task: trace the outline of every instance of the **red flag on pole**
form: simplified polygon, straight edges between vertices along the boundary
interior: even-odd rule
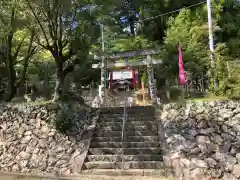
[[[183,61],[182,54],[181,46],[179,45],[178,51],[179,53],[179,59],[178,63],[179,67],[179,83],[180,85],[184,85],[185,83],[185,74]]]

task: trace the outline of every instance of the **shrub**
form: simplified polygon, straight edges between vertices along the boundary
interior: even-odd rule
[[[170,99],[174,101],[176,100],[180,100],[182,97],[182,90],[179,88],[171,88],[170,91]]]
[[[57,113],[57,114],[56,118],[54,122],[54,126],[61,132],[65,133],[73,126],[74,122],[74,115],[72,111],[72,108],[70,108],[70,105],[64,105],[63,109],[62,107]]]
[[[230,93],[228,97],[231,99],[236,100],[240,100],[240,84],[239,86],[234,88],[231,93],[231,95]]]

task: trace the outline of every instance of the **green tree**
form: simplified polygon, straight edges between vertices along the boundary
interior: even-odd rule
[[[40,46],[49,51],[52,55],[56,64],[56,84],[54,92],[53,100],[59,100],[63,90],[65,77],[71,72],[73,72],[77,64],[78,64],[82,61],[85,61],[92,41],[94,40],[95,34],[96,25],[92,24],[95,18],[95,11],[90,9],[92,4],[88,4],[88,1],[82,1],[80,4],[78,1],[72,0],[59,1],[57,0],[35,0],[31,1],[29,0],[25,0],[31,12],[30,16],[32,17],[37,25],[35,28],[36,36],[36,41]]]
[[[183,9],[176,18],[170,18],[168,24],[168,28],[166,31],[166,36],[164,40],[164,51],[163,58],[166,65],[166,69],[163,69],[169,76],[176,77],[178,70],[177,57],[179,44],[181,45],[185,67],[185,69],[190,71],[197,75],[202,72],[204,72],[208,64],[206,60],[207,56],[207,47],[205,43],[207,38],[207,29],[202,28],[203,24],[198,23],[196,19],[192,16],[191,10]]]
[[[0,6],[1,10],[0,20],[1,32],[1,55],[6,68],[8,74],[7,93],[4,100],[10,101],[16,93],[17,89],[19,85],[24,83],[25,78],[29,61],[29,60],[34,53],[36,46],[33,45],[33,41],[34,33],[24,27],[29,23],[25,13],[26,8],[22,1],[10,0],[12,1],[3,1]],[[23,65],[23,69],[20,73],[20,79],[16,76],[17,70],[17,65],[21,64]],[[26,51],[23,49],[24,45],[28,47]]]
[[[239,50],[240,44],[240,2],[236,0],[227,0],[229,1],[224,1],[223,7],[223,11],[221,13],[221,18],[219,21],[219,23],[222,29],[222,32],[221,37],[222,41],[226,42],[229,49],[230,56],[231,56],[234,58],[240,58],[240,54]]]

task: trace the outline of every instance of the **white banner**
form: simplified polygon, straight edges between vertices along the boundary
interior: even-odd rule
[[[132,70],[126,70],[122,71],[113,71],[113,80],[119,80],[132,79],[133,78],[132,74]],[[109,75],[108,80],[110,80],[110,72]]]

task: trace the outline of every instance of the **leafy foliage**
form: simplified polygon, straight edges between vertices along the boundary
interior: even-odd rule
[[[185,69],[191,73],[194,80],[209,76],[210,66],[208,38],[207,9],[206,4],[202,3],[190,8],[185,8],[200,2],[200,0],[159,0],[111,0],[106,1],[98,0],[66,0],[62,1],[54,0],[9,0],[0,2],[0,94],[9,101],[15,96],[29,92],[28,87],[35,86],[40,94],[58,100],[65,90],[70,88],[74,83],[79,86],[88,85],[93,81],[98,82],[100,78],[100,72],[91,68],[91,64],[94,63],[93,58],[89,55],[89,51],[93,54],[101,52],[100,24],[103,24],[105,52],[109,53],[130,50],[135,50],[162,46],[163,52],[157,56],[163,60],[163,64],[156,68],[156,75],[158,79],[175,85],[178,71],[178,45],[182,47]],[[239,68],[236,64],[240,58],[240,2],[236,0],[220,0],[212,2],[213,27],[215,48],[214,56],[215,64],[214,72],[218,82],[218,89],[217,94],[233,94],[237,95],[239,91]],[[24,88],[24,92],[19,94],[20,88]],[[135,60],[140,57],[136,57],[130,60]],[[154,16],[158,18],[150,18]],[[157,15],[168,13],[164,15]]]

